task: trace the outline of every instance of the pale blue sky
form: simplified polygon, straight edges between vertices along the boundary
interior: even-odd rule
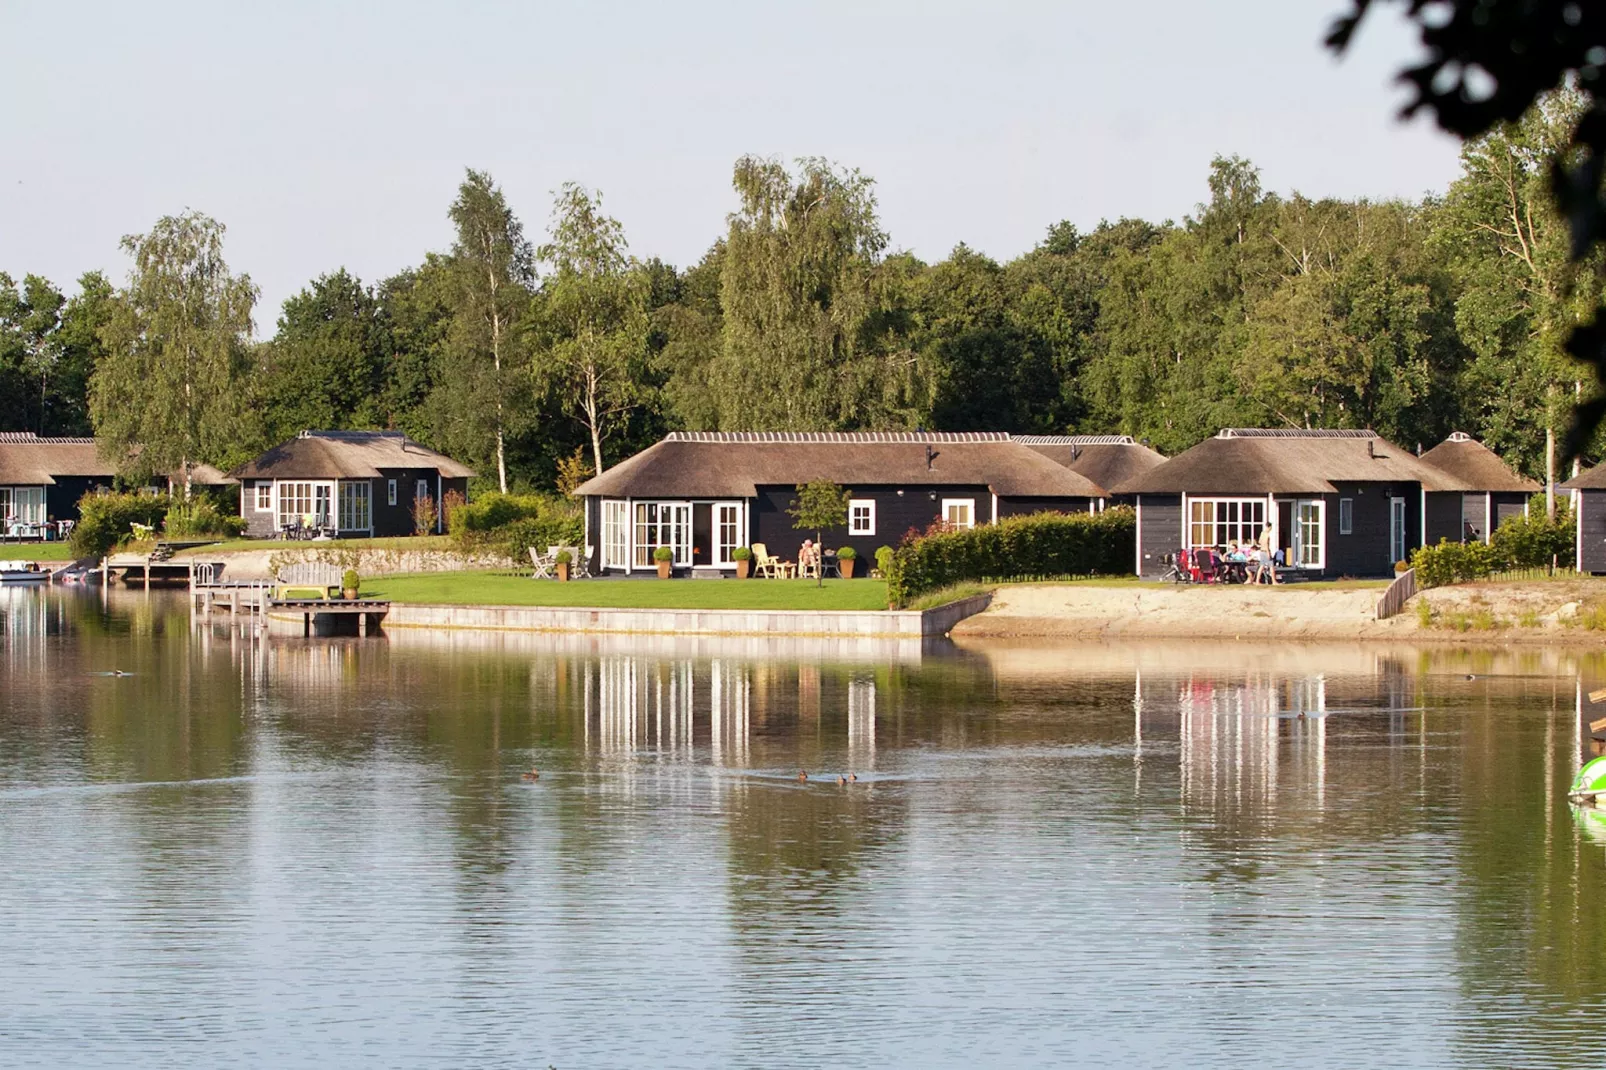
[[[743,153],[826,156],[876,177],[883,221],[895,246],[935,260],[961,241],[1003,260],[1029,249],[1060,218],[1088,228],[1104,217],[1179,218],[1205,197],[1207,163],[1218,151],[1252,158],[1268,188],[1320,196],[1412,197],[1443,188],[1455,175],[1457,144],[1422,120],[1402,125],[1392,117],[1404,94],[1390,77],[1416,45],[1393,10],[1380,11],[1349,59],[1338,64],[1319,47],[1326,25],[1349,0],[1156,0],[1152,2],[696,3],[291,2],[251,4],[0,0],[0,271],[43,273],[65,287],[91,267],[126,276],[118,238],[191,206],[228,224],[227,257],[262,287],[257,330],[271,335],[281,301],[316,275],[343,265],[372,282],[450,244],[446,210],[466,165],[490,170],[537,241],[544,232],[552,189],[570,179],[601,189],[637,253],[689,264],[723,231],[732,161]]]

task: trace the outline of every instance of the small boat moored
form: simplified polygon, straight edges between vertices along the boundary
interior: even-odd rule
[[[36,562],[10,561],[0,561],[0,583],[41,583],[50,581],[51,574],[48,570],[42,569]]]

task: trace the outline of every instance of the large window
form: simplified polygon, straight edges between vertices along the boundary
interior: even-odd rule
[[[1188,524],[1189,548],[1209,547],[1225,548],[1235,541],[1240,545],[1257,542],[1266,518],[1266,499],[1200,499],[1190,498]]]
[[[975,506],[974,499],[942,499],[942,511],[943,519],[949,527],[960,530],[969,529],[975,525]]]
[[[602,504],[602,546],[604,567],[626,567],[628,563],[627,549],[628,545],[628,505],[625,501],[605,500]]]
[[[849,534],[859,536],[874,536],[876,532],[876,502],[871,499],[850,499],[849,504]]]
[[[43,487],[15,487],[12,491],[12,511],[16,520],[23,523],[39,524],[46,522],[45,503],[45,492]]]
[[[635,532],[634,563],[636,567],[647,568],[654,567],[653,551],[660,546],[670,546],[674,553],[673,562],[678,565],[686,566],[691,564],[691,506],[686,503],[644,503],[635,505]]]
[[[341,531],[369,531],[371,527],[371,483],[364,480],[343,482],[339,483],[339,504],[338,527]]]
[[[331,484],[300,481],[287,481],[278,483],[278,519],[281,527],[293,523],[297,520],[317,526],[326,526],[330,520],[330,511],[333,488]]]

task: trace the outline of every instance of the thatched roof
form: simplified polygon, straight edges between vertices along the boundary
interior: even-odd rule
[[[0,433],[0,485],[53,485],[58,477],[100,477],[110,480],[115,474],[116,466],[98,457],[96,441],[92,438],[42,438],[27,432]]]
[[[1558,485],[1561,489],[1595,490],[1606,490],[1606,464],[1602,464],[1583,471],[1576,477]]]
[[[1299,431],[1276,429],[1228,429],[1121,485],[1123,493],[1258,494],[1331,494],[1340,482],[1417,482],[1429,490],[1472,490],[1446,471],[1424,463],[1408,451],[1368,431]]]
[[[436,469],[445,478],[473,477],[474,472],[462,464],[413,442],[400,432],[304,431],[296,438],[271,448],[254,460],[233,470],[230,475],[238,479],[356,479],[381,477],[386,470],[413,469]]]
[[[1105,488],[1001,433],[866,432],[862,433],[743,433],[677,432],[576,488],[576,495],[618,497],[753,497],[761,485],[795,485],[824,479],[846,486],[913,486],[984,485],[998,495],[1010,497],[1106,497]]]
[[[1121,493],[1124,483],[1163,463],[1166,459],[1163,455],[1125,435],[1073,435],[1039,436],[1013,435],[1012,439],[1080,474],[1113,493]]]
[[[1421,460],[1448,473],[1475,491],[1516,492],[1534,493],[1540,489],[1539,484],[1520,475],[1509,467],[1499,456],[1479,442],[1460,432],[1456,432],[1444,441],[1422,455]]]

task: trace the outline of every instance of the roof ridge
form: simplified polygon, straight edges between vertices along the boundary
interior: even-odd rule
[[[664,441],[682,442],[738,444],[840,444],[919,443],[944,444],[982,442],[1008,442],[1012,440],[1008,432],[859,431],[855,432],[832,431],[818,432],[767,431],[732,432],[727,431],[671,431]]]
[[[1222,428],[1215,437],[1224,439],[1241,438],[1294,438],[1375,439],[1380,437],[1376,432],[1369,429],[1267,428]]]
[[[1013,441],[1030,445],[1137,445],[1136,440],[1130,435],[1010,435]]]
[[[97,445],[97,440],[91,437],[59,436],[52,436],[42,437],[32,432],[0,432],[0,444],[33,444],[64,445]]]

